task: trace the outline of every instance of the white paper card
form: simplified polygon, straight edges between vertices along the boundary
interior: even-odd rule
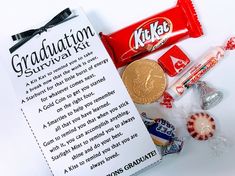
[[[19,102],[23,114],[53,175],[58,176],[82,176],[86,175],[91,176],[111,176],[115,175],[126,176],[131,175],[152,164],[160,160],[160,156],[149,135],[138,113],[123,84],[117,71],[98,36],[91,25],[84,13],[79,8],[78,16],[47,30],[48,31],[34,37],[14,52],[5,57],[6,65],[11,77]]]

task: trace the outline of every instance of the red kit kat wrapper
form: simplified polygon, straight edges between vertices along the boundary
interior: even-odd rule
[[[155,15],[124,28],[116,32],[106,35],[100,32],[101,39],[107,50],[114,62],[117,68],[121,67],[152,52],[157,51],[163,48],[176,43],[181,40],[191,37],[195,38],[200,37],[203,33],[202,29],[191,0],[178,0],[177,5],[170,9]]]

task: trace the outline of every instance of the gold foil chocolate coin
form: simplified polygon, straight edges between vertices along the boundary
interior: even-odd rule
[[[163,70],[156,61],[145,59],[141,59],[143,60],[138,60],[133,62],[127,66],[123,73],[122,78],[125,85],[132,99],[135,103],[142,104],[146,104],[151,103],[159,99],[162,95],[166,88],[166,78],[165,74]]]

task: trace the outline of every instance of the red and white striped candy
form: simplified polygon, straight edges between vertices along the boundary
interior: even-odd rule
[[[190,116],[190,117],[187,122],[187,129],[191,136],[196,139],[199,140],[207,140],[214,135],[214,133],[216,128],[214,119],[208,114],[203,112],[199,113],[196,113]]]

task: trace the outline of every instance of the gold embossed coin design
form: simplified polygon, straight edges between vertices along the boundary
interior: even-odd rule
[[[132,99],[135,103],[142,104],[146,104],[151,103],[159,99],[162,95],[166,88],[166,78],[165,74],[163,70],[159,65],[158,63],[152,60],[144,59],[140,60],[138,60],[133,62],[127,66],[123,73],[122,78],[125,85]]]

